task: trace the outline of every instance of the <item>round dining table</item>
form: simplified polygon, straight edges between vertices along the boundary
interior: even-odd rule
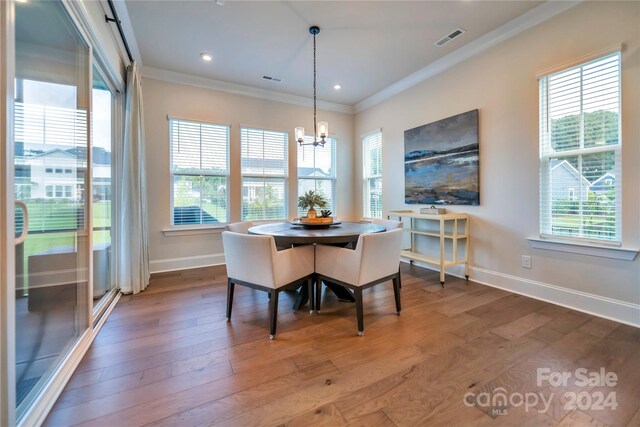
[[[299,225],[294,225],[288,222],[283,222],[279,223],[271,223],[259,225],[252,227],[248,230],[249,234],[262,235],[269,235],[274,237],[277,246],[282,247],[289,247],[293,245],[316,244],[353,244],[357,243],[360,234],[365,234],[381,232],[385,231],[385,227],[376,224],[355,222],[342,222],[338,224],[320,227],[309,228]]]
[[[294,245],[324,244],[337,245],[355,249],[360,234],[366,234],[382,232],[386,230],[383,226],[371,223],[353,222],[344,222],[323,227],[308,228],[301,225],[295,225],[288,222],[280,222],[257,225],[249,228],[248,234],[273,236],[277,247],[284,248]],[[349,290],[337,284],[324,281],[325,286],[336,294],[339,300],[354,302],[355,298]],[[309,296],[307,286],[301,286],[293,308],[298,311],[307,301]]]

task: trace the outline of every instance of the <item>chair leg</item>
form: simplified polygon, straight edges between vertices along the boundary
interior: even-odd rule
[[[400,265],[398,269],[398,274],[397,279],[398,277],[398,288],[401,289],[402,289],[401,275],[400,270]]]
[[[230,321],[231,317],[232,309],[233,297],[234,293],[235,283],[232,282],[231,279],[228,279],[227,296],[227,306],[226,317],[228,322]]]
[[[316,276],[315,281],[315,306],[316,312],[319,312],[321,308],[322,286],[322,280]]]
[[[356,301],[356,311],[358,327],[358,335],[363,337],[364,333],[363,307],[362,288],[356,288],[354,294]]]
[[[279,292],[278,290],[274,290],[270,292],[271,296],[270,301],[270,339],[272,340],[275,338],[277,322],[278,300]]]
[[[401,311],[400,287],[400,274],[398,274],[398,276],[393,278],[392,280],[393,284],[394,294],[397,314],[399,315]]]
[[[310,313],[314,313],[315,310],[316,312],[315,304],[314,289],[314,285],[313,281],[311,277],[310,276],[307,280],[308,294],[308,301],[309,305]]]

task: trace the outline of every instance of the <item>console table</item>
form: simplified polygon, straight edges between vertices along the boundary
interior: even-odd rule
[[[400,222],[405,218],[409,219],[409,228],[405,228],[406,232],[410,233],[410,248],[401,251],[401,256],[410,260],[411,264],[415,260],[438,266],[440,270],[440,283],[444,287],[445,277],[445,271],[447,267],[464,264],[465,268],[465,278],[469,279],[469,216],[465,213],[427,214],[423,214],[410,210],[393,210],[388,213],[387,218],[396,217]],[[416,250],[416,237],[439,238],[439,257],[427,255]],[[445,244],[447,240],[451,240],[451,256],[445,253]],[[458,247],[464,247],[464,257],[458,257]],[[419,227],[419,221],[428,221],[427,227],[423,228]]]

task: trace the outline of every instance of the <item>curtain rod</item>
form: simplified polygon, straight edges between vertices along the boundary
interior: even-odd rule
[[[124,45],[126,52],[131,63],[133,63],[133,58],[128,44],[122,28],[121,23],[119,19],[112,0],[107,0],[112,14],[114,18],[111,18],[105,14],[105,18],[106,22],[115,22],[117,26],[119,33]]]

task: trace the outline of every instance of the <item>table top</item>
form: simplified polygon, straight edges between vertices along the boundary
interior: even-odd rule
[[[385,227],[376,224],[352,222],[343,222],[339,225],[331,226],[327,228],[318,228],[310,229],[299,226],[294,226],[287,222],[272,223],[254,226],[247,231],[251,234],[264,235],[270,235],[280,242],[286,242],[287,244],[334,243],[345,243],[357,241],[360,234],[375,233],[385,231]]]

